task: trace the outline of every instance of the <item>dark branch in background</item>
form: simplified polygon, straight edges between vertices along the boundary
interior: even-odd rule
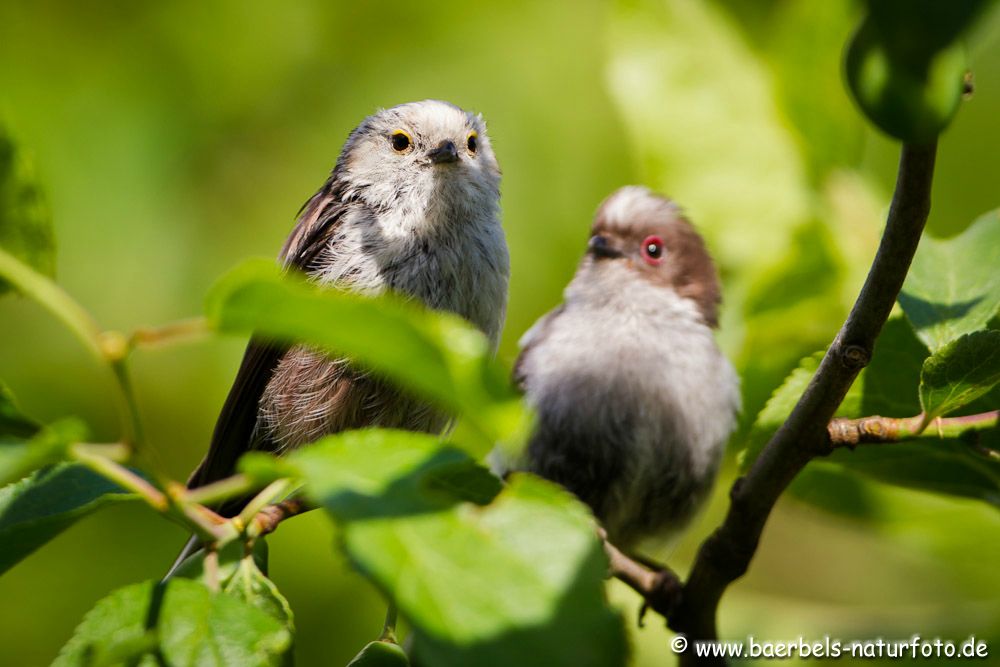
[[[670,627],[694,640],[717,639],[716,614],[721,597],[730,584],[745,573],[756,550],[766,520],[781,493],[812,458],[830,453],[830,440],[827,426],[860,370],[870,361],[874,344],[895,303],[917,247],[929,210],[936,144],[918,146],[904,145],[901,153],[898,176],[884,234],[864,286],[848,318],[825,355],[816,374],[785,423],[770,440],[745,477],[736,480],[730,492],[731,504],[724,523],[702,544],[692,570],[684,586],[679,604],[669,618]],[[699,664],[692,649],[681,655],[681,665]],[[723,658],[709,658],[700,664],[726,664]]]

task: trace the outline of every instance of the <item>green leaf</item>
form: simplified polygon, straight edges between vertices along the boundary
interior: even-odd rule
[[[860,447],[852,451],[845,449],[837,450],[828,460],[850,470],[885,483],[907,488],[980,500],[1000,509],[1000,465],[996,460],[985,457],[963,439],[945,439],[927,438],[896,445]]]
[[[18,407],[13,394],[5,383],[0,382],[0,438],[11,436],[18,438],[30,438],[42,427],[37,423],[24,415]]]
[[[50,276],[54,275],[55,263],[54,236],[50,216],[27,159],[17,149],[3,127],[0,127],[0,248],[44,274]],[[10,285],[0,278],[0,295],[10,290]]]
[[[293,612],[287,600],[280,592],[275,584],[259,568],[253,554],[239,559],[235,572],[222,585],[223,592],[237,598],[262,611],[279,621],[293,634],[294,630]]]
[[[74,419],[67,419],[45,426],[30,439],[26,441],[0,437],[0,487],[20,479],[32,471],[65,458],[67,447],[71,444],[85,439],[87,431],[82,422]]]
[[[463,500],[477,501],[483,504],[490,502],[501,489],[499,480],[477,465],[463,451],[447,445],[434,435],[384,429],[366,429],[329,436],[289,456],[289,464],[297,466],[307,483],[310,495],[341,520],[352,520],[366,517],[414,513],[444,508]]]
[[[344,530],[345,548],[363,571],[391,595],[416,631],[413,653],[420,664],[449,665],[611,665],[624,663],[624,639],[620,620],[604,605],[603,578],[607,567],[588,512],[571,495],[556,486],[532,477],[517,475],[491,505],[479,510],[465,503],[441,512],[349,523]]]
[[[405,667],[411,664],[404,650],[397,643],[380,640],[371,642],[364,647],[361,652],[348,663],[348,667]]]
[[[867,0],[867,6],[870,17],[888,43],[896,58],[915,68],[925,65],[929,55],[946,48],[971,27],[974,22],[994,0],[963,0],[959,2],[940,2],[936,0]]]
[[[1000,310],[1000,242],[1000,209],[978,217],[962,234],[950,239],[937,239],[927,236],[922,239],[899,298],[899,303],[920,338],[934,352],[962,335],[986,328],[989,322]]]
[[[288,602],[275,585],[266,575],[268,559],[268,548],[265,538],[259,538],[254,542],[251,552],[247,553],[245,544],[238,540],[227,543],[217,554],[217,562],[210,575],[222,592],[245,602],[281,622],[289,632],[290,636],[294,636],[294,615]],[[181,563],[172,576],[196,580],[209,586],[209,575],[205,567],[205,550],[198,550]]]
[[[38,471],[23,480],[0,489],[0,573],[4,572],[84,516],[110,504],[130,500],[134,497],[103,477],[77,464],[64,463]]]
[[[810,463],[790,484],[788,492],[798,500],[823,509],[834,514],[856,519],[873,519],[880,516],[877,497],[872,491],[873,483],[847,470],[843,466],[817,460]]]
[[[233,667],[278,665],[291,646],[291,634],[280,622],[254,606],[229,595],[213,594],[200,583],[177,577],[164,584],[150,581],[121,588],[100,601],[86,616],[54,663],[54,667],[69,667],[116,664],[144,656],[160,655],[162,660],[157,661],[147,658],[143,665],[169,664],[173,667]]]
[[[214,595],[202,585],[180,579],[185,585],[168,584],[158,624],[161,651],[169,664],[200,666],[274,665],[283,664],[281,659],[291,646],[291,634],[283,624],[266,613],[232,596]]]
[[[913,416],[921,411],[918,393],[921,371],[925,360],[929,355],[928,349],[916,336],[904,318],[898,317],[888,320],[876,344],[872,360],[856,381],[845,402],[850,404],[844,414],[856,417],[871,415],[900,416]]]
[[[920,385],[920,398],[926,421],[954,412],[987,393],[1000,382],[1000,331],[978,331],[961,337],[938,351],[924,362]]]
[[[423,665],[615,665],[623,662],[624,642],[620,620],[604,605],[603,586],[606,564],[589,511],[565,490],[532,476],[516,475],[506,489],[462,452],[429,435],[397,431],[367,430],[333,435],[287,457],[306,481],[306,492],[341,524],[342,545],[352,562],[396,603],[415,630],[414,654]]]
[[[1000,507],[1000,462],[983,456],[971,443],[959,438],[938,439],[931,428],[922,438],[897,445],[863,446],[854,450],[840,449],[828,458],[829,462],[878,481],[907,488],[981,500]],[[876,345],[872,361],[859,377],[846,400],[842,416],[855,418],[873,415],[905,417],[917,414],[922,410],[918,393],[921,374],[928,350],[916,337],[903,318],[894,318],[887,323]],[[1000,438],[1000,429],[974,434],[981,444],[994,446]]]
[[[758,414],[751,429],[746,446],[737,456],[741,471],[748,470],[776,431],[784,422],[804,392],[806,387],[818,368],[824,353],[819,352],[801,360],[800,364],[787,377],[781,386],[775,390],[763,408]]]
[[[608,89],[624,123],[641,181],[669,194],[689,211],[723,269],[744,276],[747,268],[766,265],[785,250],[791,231],[809,218],[808,168],[778,104],[773,75],[728,15],[714,3],[697,0],[615,2],[610,19],[610,60],[606,74]]]
[[[811,463],[791,487],[792,493],[799,498],[837,512],[859,516],[871,516],[875,513],[864,497],[864,490],[849,481],[836,479],[833,468],[863,475],[881,482],[909,488],[981,500],[1000,507],[1000,461],[982,455],[973,442],[960,438],[937,439],[932,428],[922,438],[904,443],[862,446],[852,450],[840,448],[827,458]],[[853,418],[876,415],[910,418],[921,411],[918,393],[921,370],[928,352],[902,317],[888,321],[877,342],[871,364],[860,374],[837,412],[838,416]],[[739,455],[742,468],[747,469],[776,430],[785,420],[818,367],[822,354],[818,353],[803,360],[774,394],[756,419],[746,447]],[[1000,446],[1000,428],[976,433],[980,445]],[[808,482],[818,480],[826,488],[817,488]],[[990,396],[1000,401],[1000,392],[995,391]],[[813,470],[823,477],[813,478]]]
[[[493,360],[485,336],[456,315],[426,310],[392,295],[368,297],[342,290],[318,288],[296,276],[282,276],[272,262],[248,261],[224,277],[208,296],[207,313],[212,326],[224,332],[249,333],[286,342],[297,342],[322,349],[335,356],[346,356],[455,415],[460,415],[476,426],[482,436],[482,452],[491,447],[494,440],[511,438],[524,423],[521,405],[509,381],[507,372]]]
[[[890,136],[908,143],[924,143],[934,140],[947,126],[957,111],[962,98],[967,61],[964,49],[958,44],[934,55],[925,70],[912,71],[893,60],[891,52],[871,22],[866,20],[848,44],[845,68],[849,90],[865,115],[880,129]]]
[[[246,556],[244,542],[237,540],[228,543],[217,552],[218,558],[214,576],[220,585],[224,588],[227,582],[235,576]],[[207,585],[208,579],[204,565],[205,555],[204,550],[198,550],[182,562],[172,576],[199,580]],[[265,539],[261,538],[255,541],[250,555],[258,569],[266,572],[268,560],[268,547]]]
[[[959,37],[986,5],[988,0],[971,0],[967,2],[943,3],[932,0],[880,0],[868,3],[869,13],[850,41],[846,52],[845,71],[849,89],[861,109],[873,123],[889,135],[906,142],[921,143],[933,140],[945,129],[958,109],[964,90],[964,78],[967,68],[964,46],[959,42]]]

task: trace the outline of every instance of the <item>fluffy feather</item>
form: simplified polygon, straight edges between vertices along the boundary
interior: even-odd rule
[[[715,281],[714,269],[700,239],[671,202],[639,188],[626,188],[612,195],[600,208],[592,233],[606,236],[611,248],[607,257],[588,253],[566,291],[564,303],[543,318],[523,336],[515,375],[539,417],[523,459],[513,464],[563,484],[591,506],[615,543],[624,547],[683,527],[704,499],[714,479],[726,441],[735,426],[740,400],[736,374],[713,340],[717,287],[700,283]],[[666,240],[664,264],[651,267],[640,258],[642,240],[653,233]]]
[[[420,301],[432,308],[454,312],[481,328],[496,347],[505,316],[509,268],[508,251],[500,222],[499,195],[500,172],[482,118],[443,101],[427,100],[381,110],[364,121],[351,133],[328,180],[302,209],[279,257],[286,269],[303,271],[314,281],[372,294],[390,290]],[[333,359],[299,346],[288,349],[252,339],[221,413],[206,457],[189,479],[189,487],[201,486],[231,474],[240,455],[251,449],[282,452],[336,431],[373,425],[435,432],[444,427],[446,417],[388,383],[341,359]],[[455,160],[434,162],[431,152],[448,142],[455,148]],[[406,151],[393,148],[392,134],[402,131],[411,139]],[[241,498],[218,509],[232,516],[246,501]],[[475,151],[467,145],[470,133],[476,133]]]

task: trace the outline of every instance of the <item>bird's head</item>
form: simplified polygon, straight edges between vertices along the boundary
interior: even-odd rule
[[[451,207],[480,207],[484,199],[496,202],[499,196],[500,171],[481,116],[467,112],[452,104],[437,100],[423,100],[381,110],[366,119],[350,136],[338,162],[338,169],[351,186],[361,190],[366,201],[380,208],[415,207],[443,200]]]
[[[717,326],[720,297],[719,281],[714,264],[701,237],[674,202],[639,186],[626,186],[611,194],[598,208],[581,271],[592,280],[603,284],[603,289],[628,290],[630,282],[635,280],[674,291],[677,295],[694,303],[704,322],[710,326]],[[620,284],[623,276],[626,284]]]

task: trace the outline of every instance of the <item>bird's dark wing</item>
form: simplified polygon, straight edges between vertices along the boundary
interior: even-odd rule
[[[286,350],[282,347],[252,338],[247,347],[235,379],[217,420],[208,452],[196,470],[192,473],[187,484],[189,488],[196,488],[231,475],[239,457],[249,449],[256,422],[260,398],[274,370]]]
[[[327,182],[300,210],[297,223],[285,242],[279,257],[286,267],[294,268],[309,273],[317,256],[327,243],[353,201],[344,191],[343,181],[334,174]]]
[[[286,346],[253,337],[249,343],[236,377],[224,404],[214,430],[208,453],[188,481],[188,488],[198,487],[231,475],[240,456],[251,448],[266,450],[273,449],[271,444],[259,438],[253,443],[260,399],[280,360],[287,350]],[[329,243],[350,203],[343,201],[338,179],[332,177],[301,209],[297,223],[283,247],[280,258],[286,268],[308,272],[322,249]],[[241,503],[230,503],[225,509],[239,511]]]

